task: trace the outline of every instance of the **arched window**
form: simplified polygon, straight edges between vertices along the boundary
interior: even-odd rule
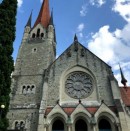
[[[18,121],[16,121],[15,124],[15,130],[20,130],[20,125]]]
[[[38,27],[37,32],[37,37],[41,36],[40,35],[40,29]]]
[[[105,119],[101,119],[99,122],[98,127],[99,127],[99,131],[112,131],[110,123]]]
[[[26,94],[26,86],[23,86],[22,93],[25,94]]]
[[[64,125],[62,121],[61,120],[57,120],[53,123],[52,127],[52,131],[64,131]]]
[[[31,87],[31,93],[34,94],[35,94],[35,86],[33,84]]]
[[[32,38],[35,38],[35,33],[33,33],[32,36]]]
[[[27,88],[27,94],[31,93],[30,92],[30,85],[28,85]]]
[[[20,124],[20,131],[24,131],[24,129],[25,125],[23,121],[21,121]]]
[[[41,38],[45,37],[44,36],[44,33],[41,33]]]
[[[76,121],[75,127],[75,131],[87,131],[87,125],[85,121],[81,119],[80,119]]]

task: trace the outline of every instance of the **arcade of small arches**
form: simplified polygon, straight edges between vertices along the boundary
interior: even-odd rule
[[[25,127],[25,122],[23,121],[15,121],[14,126],[14,128],[15,130],[24,131]]]
[[[76,117],[74,121],[72,122],[71,123],[71,119],[69,116],[66,122],[64,119],[64,118],[57,116],[59,117],[54,118],[50,123],[51,124],[45,124],[45,127],[44,131],[120,131],[120,129],[119,124],[115,124],[117,123],[112,121],[114,120],[112,120],[106,116],[102,116],[98,118],[97,123],[95,120],[91,119],[92,120],[87,120],[85,117],[81,116]]]
[[[33,39],[37,38],[41,38],[41,39],[45,37],[43,32],[40,31],[40,28],[38,28],[36,33],[32,33],[31,39],[32,38]]]
[[[22,94],[35,94],[35,89],[36,89],[35,85],[23,85],[22,88]]]

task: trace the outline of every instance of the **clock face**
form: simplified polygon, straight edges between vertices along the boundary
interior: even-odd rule
[[[93,91],[93,87],[92,80],[90,76],[84,72],[74,72],[70,74],[67,79],[65,83],[65,88],[66,92],[69,96],[73,98],[80,99],[88,97],[92,92]]]

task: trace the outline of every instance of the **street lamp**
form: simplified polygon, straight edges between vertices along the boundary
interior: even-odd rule
[[[3,103],[0,107],[0,119],[1,119],[3,108],[4,110],[5,106]]]
[[[1,109],[4,109],[5,107],[5,105],[3,103],[1,106]]]

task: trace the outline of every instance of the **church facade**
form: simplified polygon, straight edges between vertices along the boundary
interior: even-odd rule
[[[119,87],[118,83],[113,74],[110,66],[108,65],[90,51],[79,42],[77,36],[74,36],[74,40],[70,46],[56,59],[56,37],[55,28],[53,22],[53,14],[50,15],[49,4],[49,0],[44,0],[42,4],[41,9],[35,23],[33,27],[31,27],[31,15],[25,27],[22,41],[19,50],[15,66],[15,69],[12,75],[12,79],[10,107],[8,115],[9,123],[9,130],[12,131],[130,131],[130,89],[125,85],[126,81],[123,74],[121,69],[122,82],[125,86],[125,87]]]

